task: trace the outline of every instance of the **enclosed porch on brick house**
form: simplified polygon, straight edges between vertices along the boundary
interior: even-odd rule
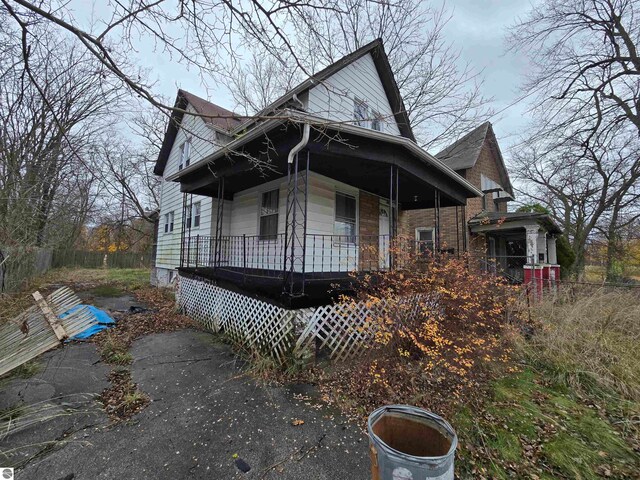
[[[349,289],[354,275],[394,267],[395,259],[388,247],[399,235],[399,212],[403,210],[430,208],[437,211],[443,208],[465,205],[467,199],[479,195],[479,191],[406,138],[388,135],[349,125],[319,126],[307,117],[306,122],[276,120],[265,122],[254,138],[244,138],[242,145],[212,156],[181,171],[173,180],[180,182],[184,198],[184,209],[190,211],[190,194],[211,196],[216,206],[211,233],[195,232],[186,227],[181,240],[180,274],[202,277],[243,293],[261,296],[290,307],[327,303],[332,297]],[[256,169],[255,159],[263,159],[268,168]],[[402,247],[416,249],[416,242],[408,242]]]
[[[468,221],[471,238],[471,259],[478,268],[501,274],[514,283],[531,283],[541,287],[547,284],[554,284],[560,277],[560,267],[558,263],[556,248],[556,237],[563,232],[548,214],[519,212],[485,212]]]

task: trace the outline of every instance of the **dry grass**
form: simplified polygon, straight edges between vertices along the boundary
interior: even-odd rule
[[[595,387],[616,392],[631,400],[640,401],[640,301],[640,292],[636,289],[619,289],[615,291],[599,289],[588,294],[566,295],[554,301],[545,301],[533,306],[532,316],[537,325],[534,336],[525,345],[525,353],[533,360],[552,367],[572,387],[590,389]]]

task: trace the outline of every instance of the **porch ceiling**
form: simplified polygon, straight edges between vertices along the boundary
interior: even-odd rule
[[[310,170],[369,192],[385,197],[389,195],[391,165],[397,165],[399,173],[399,201],[402,209],[433,208],[436,188],[441,192],[441,207],[464,205],[467,198],[476,196],[448,173],[443,172],[419,158],[403,146],[363,136],[313,129],[307,148],[300,153],[301,169],[306,162],[306,151],[310,156]],[[299,124],[284,123],[273,129],[269,133],[246,143],[240,152],[230,152],[212,162],[203,162],[200,166],[180,175],[181,191],[215,197],[219,178],[225,176],[225,198],[231,199],[235,193],[287,175],[287,154],[301,138]],[[255,159],[263,164],[256,165]]]

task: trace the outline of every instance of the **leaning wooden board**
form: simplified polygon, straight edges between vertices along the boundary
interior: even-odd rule
[[[60,315],[81,304],[80,300],[72,290],[66,287],[62,287],[44,299],[37,291],[33,296],[37,303],[0,328],[0,375],[6,373],[41,354],[60,345],[61,341],[74,336],[98,322],[95,316],[86,306],[81,306],[60,320]]]

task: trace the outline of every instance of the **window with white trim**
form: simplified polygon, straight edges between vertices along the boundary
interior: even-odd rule
[[[201,216],[201,202],[197,202],[192,205],[192,208],[193,228],[196,228],[200,226]]]
[[[367,126],[368,108],[366,102],[357,98],[354,98],[354,118],[355,124],[359,126],[365,127]]]
[[[187,139],[180,147],[180,156],[179,171],[186,167],[190,166],[190,160],[191,140]]]
[[[261,201],[259,215],[259,236],[260,240],[275,240],[277,237],[279,200],[279,190],[275,189],[267,192],[263,192],[261,196]]]
[[[384,120],[383,116],[379,113],[377,112],[373,112],[372,115],[371,125],[371,129],[374,130],[382,132],[383,130],[384,124]]]
[[[434,251],[434,228],[418,227],[420,228],[416,228],[416,240],[417,244],[418,252],[424,254]]]
[[[340,192],[336,192],[335,197],[335,210],[334,233],[339,236],[338,241],[342,242],[355,243],[356,239],[357,209],[356,197],[346,194]]]
[[[186,229],[196,228],[200,226],[201,214],[201,202],[198,201],[186,207],[186,217],[184,223],[185,230]]]
[[[172,211],[167,213],[164,216],[164,233],[168,233],[173,232],[174,226],[174,212]]]

